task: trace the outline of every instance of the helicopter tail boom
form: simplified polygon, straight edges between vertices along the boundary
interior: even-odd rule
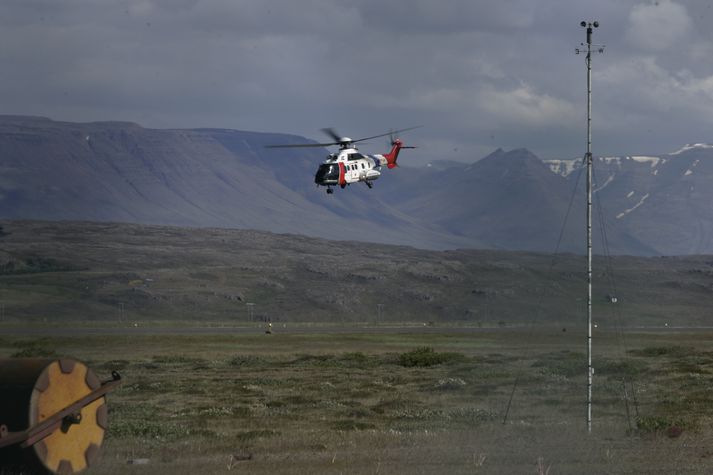
[[[383,155],[386,160],[388,169],[391,169],[397,167],[397,159],[400,151],[403,145],[400,139],[393,140],[391,152]]]

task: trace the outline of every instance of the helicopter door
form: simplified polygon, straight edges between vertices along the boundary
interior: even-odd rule
[[[338,184],[343,187],[347,184],[347,169],[346,171],[347,166],[342,162],[338,162],[339,170],[339,177]]]

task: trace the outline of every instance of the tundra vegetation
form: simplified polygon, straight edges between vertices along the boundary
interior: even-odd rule
[[[592,434],[587,435],[585,419],[585,356],[580,345],[585,335],[552,329],[438,330],[407,329],[394,333],[288,333],[277,330],[268,336],[259,326],[245,333],[193,335],[167,334],[127,334],[35,337],[15,335],[0,338],[0,357],[51,357],[69,355],[84,360],[103,378],[119,370],[125,383],[109,397],[110,427],[100,461],[89,473],[207,473],[222,473],[233,469],[256,473],[536,473],[538,465],[557,473],[708,473],[712,462],[711,440],[713,347],[710,333],[628,333],[628,349],[623,349],[617,334],[598,334]],[[147,458],[149,467],[129,463]],[[503,419],[512,393],[508,418]]]
[[[197,229],[105,223],[5,221],[0,239],[0,321],[10,324],[38,323],[65,326],[74,322],[104,326],[148,321],[172,325],[245,324],[269,320],[274,323],[315,322],[322,324],[383,324],[406,323],[492,327],[553,324],[570,329],[581,327],[586,281],[582,256],[565,254],[557,256],[520,252],[462,250],[428,251],[405,247],[353,242],[334,242],[297,236],[243,230]],[[643,258],[618,256],[611,259],[595,257],[594,294],[595,323],[601,328],[644,326],[709,326],[709,310],[713,305],[713,260],[708,256]]]
[[[100,462],[89,473],[219,473],[235,470],[251,473],[587,473],[709,473],[712,461],[713,377],[713,334],[705,328],[713,298],[713,261],[706,257],[658,258],[617,257],[596,267],[596,281],[607,282],[611,268],[617,277],[616,306],[609,287],[595,287],[594,422],[592,435],[586,432],[586,370],[582,257],[565,255],[553,262],[551,256],[490,251],[422,251],[405,247],[342,243],[256,232],[110,224],[3,222],[0,240],[0,358],[73,356],[88,363],[104,379],[114,370],[124,375],[123,386],[109,396],[110,426]],[[273,322],[272,334],[265,334],[265,321]]]

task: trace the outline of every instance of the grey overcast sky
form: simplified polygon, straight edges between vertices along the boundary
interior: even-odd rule
[[[713,142],[713,9],[709,1],[541,0],[3,0],[0,4],[0,113],[38,115],[66,121],[125,120],[156,128],[214,127],[293,133],[324,141],[319,129],[330,126],[351,137],[372,135],[393,128],[425,125],[403,137],[420,148],[410,153],[414,164],[434,159],[473,161],[498,148],[527,147],[542,158],[576,158],[584,153],[586,116],[586,68],[584,55],[574,55],[574,48],[586,39],[580,20],[600,21],[593,40],[606,45],[605,54],[594,56],[594,155],[655,154],[671,152],[688,142]],[[378,139],[361,150],[380,153],[386,144]]]

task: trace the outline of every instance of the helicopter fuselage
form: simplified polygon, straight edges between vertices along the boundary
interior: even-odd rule
[[[381,176],[381,167],[386,166],[391,169],[397,166],[396,162],[401,148],[416,148],[412,146],[405,147],[399,138],[393,139],[396,133],[408,131],[421,126],[417,126],[353,140],[348,137],[341,136],[332,128],[321,129],[335,141],[326,143],[277,144],[264,146],[268,148],[286,148],[323,147],[336,145],[340,146],[339,152],[330,154],[326,160],[318,167],[314,181],[319,186],[326,186],[328,195],[334,192],[331,186],[339,186],[343,188],[352,183],[363,182],[372,189],[372,182]],[[358,152],[355,143],[384,136],[391,136],[391,150],[386,154],[365,155]]]
[[[401,140],[396,140],[390,153],[384,155],[380,154],[368,155],[362,154],[354,146],[342,148],[339,152],[330,154],[326,160],[319,166],[315,175],[315,183],[320,186],[326,186],[328,193],[332,193],[331,186],[337,186],[344,187],[353,183],[363,182],[371,188],[371,182],[381,177],[381,167],[386,165],[389,169],[395,167],[399,151],[402,147]]]

